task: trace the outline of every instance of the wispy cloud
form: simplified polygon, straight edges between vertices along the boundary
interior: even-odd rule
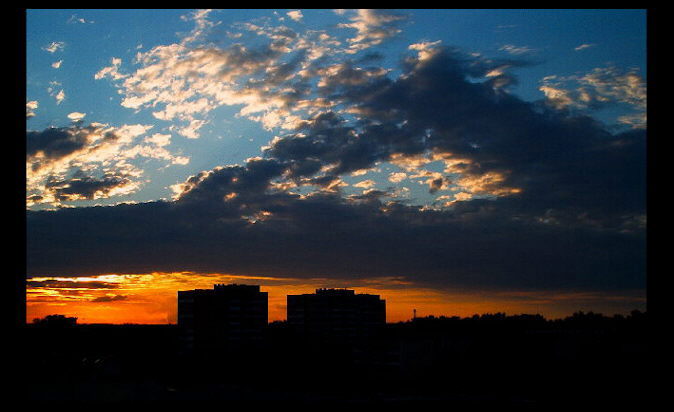
[[[635,113],[621,117],[619,121],[637,128],[642,128],[646,126],[647,95],[647,88],[645,79],[641,77],[637,70],[624,71],[613,66],[596,68],[582,76],[571,76],[565,77],[549,76],[543,79],[539,88],[545,95],[548,104],[559,109],[596,110],[609,106],[623,105],[630,108]]]
[[[518,25],[514,24],[502,24],[496,26],[496,31],[503,31],[513,29],[518,27]]]
[[[102,79],[109,76],[112,80],[119,80],[128,76],[119,73],[119,69],[122,63],[122,59],[113,57],[111,60],[111,65],[103,68],[96,72],[94,76],[96,80]]]
[[[46,46],[45,46],[41,49],[44,50],[50,53],[54,53],[58,51],[63,50],[65,46],[65,42],[57,42],[55,41]]]
[[[574,48],[575,51],[579,51],[584,50],[589,48],[594,47],[597,45],[595,44],[582,44]]]
[[[63,89],[62,89],[53,96],[55,98],[56,102],[57,105],[61,103],[66,97],[65,93]]]
[[[500,47],[498,51],[504,51],[510,54],[515,55],[519,55],[530,54],[538,51],[539,50],[535,49],[525,46],[516,46],[511,44],[507,44]]]
[[[67,21],[68,24],[92,24],[95,22],[92,20],[88,20],[84,18],[80,17],[76,16],[78,15],[73,14]]]
[[[350,44],[349,52],[353,53],[380,44],[385,40],[401,32],[400,25],[407,17],[402,14],[385,10],[359,9],[354,16],[350,18],[351,23],[342,23],[337,26],[356,30],[356,35],[348,40]]]

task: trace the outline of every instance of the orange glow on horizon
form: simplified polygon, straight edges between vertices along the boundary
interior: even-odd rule
[[[633,309],[645,309],[645,292],[622,296],[587,293],[484,292],[456,291],[452,292],[421,287],[395,277],[339,281],[320,278],[307,279],[258,276],[240,276],[224,274],[199,274],[191,272],[155,273],[143,274],[110,274],[86,277],[35,277],[28,279],[26,303],[27,307],[26,322],[52,314],[78,317],[78,323],[100,323],[175,324],[177,320],[177,294],[178,290],[211,289],[215,283],[236,283],[261,285],[261,290],[269,293],[269,322],[286,319],[286,296],[290,294],[314,293],[318,287],[352,288],[358,293],[377,294],[386,300],[387,322],[409,321],[415,309],[418,317],[433,315],[466,317],[476,314],[503,312],[508,314],[539,313],[548,318],[561,318],[579,310],[601,312],[606,314],[627,313]]]

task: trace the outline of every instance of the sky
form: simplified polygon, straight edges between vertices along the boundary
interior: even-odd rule
[[[285,296],[324,287],[347,287],[386,298],[388,321],[408,320],[412,315],[469,315],[488,312],[537,313],[559,318],[579,310],[621,314],[646,305],[646,11],[638,10],[27,10],[26,15],[26,112],[27,320],[57,312],[78,317],[81,322],[176,323],[176,291],[234,282],[260,284],[270,297],[270,320],[285,319]]]

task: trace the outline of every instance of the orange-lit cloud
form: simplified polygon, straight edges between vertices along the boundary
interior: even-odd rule
[[[210,289],[217,283],[259,284],[269,297],[269,321],[286,319],[286,295],[291,294],[313,293],[319,287],[353,288],[358,293],[379,294],[387,303],[387,322],[409,321],[415,309],[418,316],[470,316],[474,314],[505,312],[509,314],[528,313],[540,313],[549,318],[564,317],[578,310],[601,312],[608,314],[626,313],[635,308],[644,309],[646,300],[642,293],[631,296],[613,296],[595,293],[507,292],[482,293],[466,291],[443,291],[424,288],[397,277],[340,281],[319,278],[307,279],[283,278],[260,276],[237,276],[225,274],[200,274],[189,272],[163,273],[156,272],[144,274],[112,274],[89,277],[34,277],[27,280],[27,321],[53,314],[61,314],[78,317],[78,323],[131,323],[156,324],[177,323],[177,290]]]

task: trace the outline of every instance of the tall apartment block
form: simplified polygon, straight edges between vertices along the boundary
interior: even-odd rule
[[[178,325],[181,330],[181,337],[182,347],[188,352],[210,353],[235,348],[249,347],[262,341],[264,332],[268,322],[268,299],[267,292],[261,292],[258,285],[216,284],[213,289],[201,289],[178,292]]]
[[[306,338],[313,340],[350,343],[358,342],[373,336],[386,324],[386,312],[385,301],[377,295],[363,294],[356,294],[354,290],[344,289],[317,289],[315,294],[287,295],[287,312],[288,324]]]

